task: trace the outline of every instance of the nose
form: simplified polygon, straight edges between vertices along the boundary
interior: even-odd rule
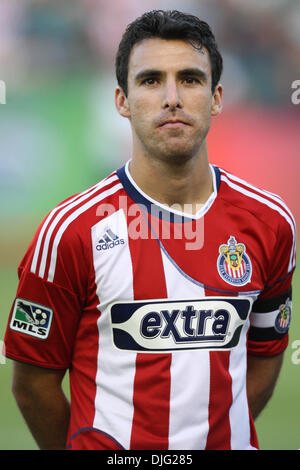
[[[182,108],[183,106],[182,100],[181,100],[177,84],[175,80],[170,80],[166,82],[164,89],[164,94],[162,103],[162,107],[165,109],[169,108],[170,110],[174,110],[177,108]]]

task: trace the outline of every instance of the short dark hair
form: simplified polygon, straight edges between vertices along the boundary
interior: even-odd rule
[[[128,75],[129,59],[132,48],[137,43],[145,39],[155,38],[168,39],[166,40],[179,39],[185,40],[198,49],[204,47],[208,50],[210,58],[212,74],[212,92],[214,92],[215,88],[219,81],[223,70],[223,60],[218,48],[214,35],[211,30],[210,26],[204,21],[193,15],[183,13],[176,10],[168,11],[156,10],[145,13],[127,26],[119,45],[115,64],[117,81],[127,97],[128,91]]]

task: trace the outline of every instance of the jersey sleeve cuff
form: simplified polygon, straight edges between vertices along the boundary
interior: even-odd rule
[[[19,355],[9,351],[10,350],[4,349],[3,354],[6,358],[21,362],[35,366],[43,368],[53,369],[60,370],[65,370],[69,368],[68,364],[62,365],[64,364],[52,363],[48,363],[35,360],[34,360],[23,355]]]
[[[284,352],[288,345],[289,339],[288,332],[285,336],[280,339],[273,340],[269,341],[260,341],[248,340],[248,345],[247,350],[249,354],[257,356],[267,357],[271,357],[275,356]]]

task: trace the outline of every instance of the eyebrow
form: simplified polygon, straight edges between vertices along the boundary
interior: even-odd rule
[[[208,78],[206,73],[202,70],[198,68],[186,68],[188,69],[179,70],[177,74],[179,78],[190,76],[197,77],[203,81],[207,82]]]
[[[146,78],[157,78],[162,76],[164,74],[160,71],[155,69],[147,69],[139,72],[135,77],[135,82],[138,82]]]
[[[203,81],[207,82],[207,74],[202,70],[198,68],[187,68],[178,71],[177,74],[178,77],[181,78],[189,76],[197,77]],[[135,82],[138,82],[146,78],[161,78],[164,74],[165,73],[161,71],[156,69],[147,69],[139,72],[135,77]]]

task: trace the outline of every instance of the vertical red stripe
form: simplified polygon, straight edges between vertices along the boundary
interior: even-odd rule
[[[95,412],[95,399],[97,391],[96,379],[98,364],[99,330],[98,332],[97,320],[99,316],[99,311],[96,306],[100,303],[97,294],[97,288],[93,274],[90,280],[91,288],[89,294],[89,307],[82,316],[79,330],[77,336],[72,359],[72,366],[69,372],[70,379],[71,399],[71,414],[68,433],[67,447],[70,444],[72,449],[77,449],[81,450],[85,448],[94,449],[102,449],[100,435],[92,436],[91,433],[87,434],[80,434],[76,440],[70,442],[70,438],[81,429],[86,428],[92,428],[94,424]],[[97,446],[93,447],[96,438],[97,436]],[[89,257],[93,258],[92,249]]]
[[[130,449],[149,449],[153,450],[160,449],[168,449],[170,394],[170,376],[171,354],[160,354],[138,353],[136,361],[136,368],[133,399],[134,411],[132,428]],[[156,240],[146,239],[134,240],[130,239],[129,244],[133,266],[134,300],[144,299],[167,298],[167,291],[160,248]]]
[[[257,449],[259,449],[259,445],[256,431],[253,418],[249,408],[249,412],[250,430],[250,442],[251,446]]]
[[[229,371],[229,365],[230,351],[210,351],[210,388],[209,411],[209,430],[207,438],[206,450],[231,450],[231,432],[229,416],[229,412],[232,402],[232,380]]]
[[[231,431],[229,413],[233,398],[232,395],[232,379],[229,371],[230,351],[210,351],[210,385],[209,408],[208,412],[209,420],[209,428],[206,445],[206,450],[231,450]],[[216,295],[207,289],[205,291],[206,296]]]
[[[136,367],[136,372],[134,384],[134,395],[133,399],[134,409],[134,413],[130,449],[138,449],[163,450],[168,449],[169,419],[170,374],[171,354],[137,354]]]

